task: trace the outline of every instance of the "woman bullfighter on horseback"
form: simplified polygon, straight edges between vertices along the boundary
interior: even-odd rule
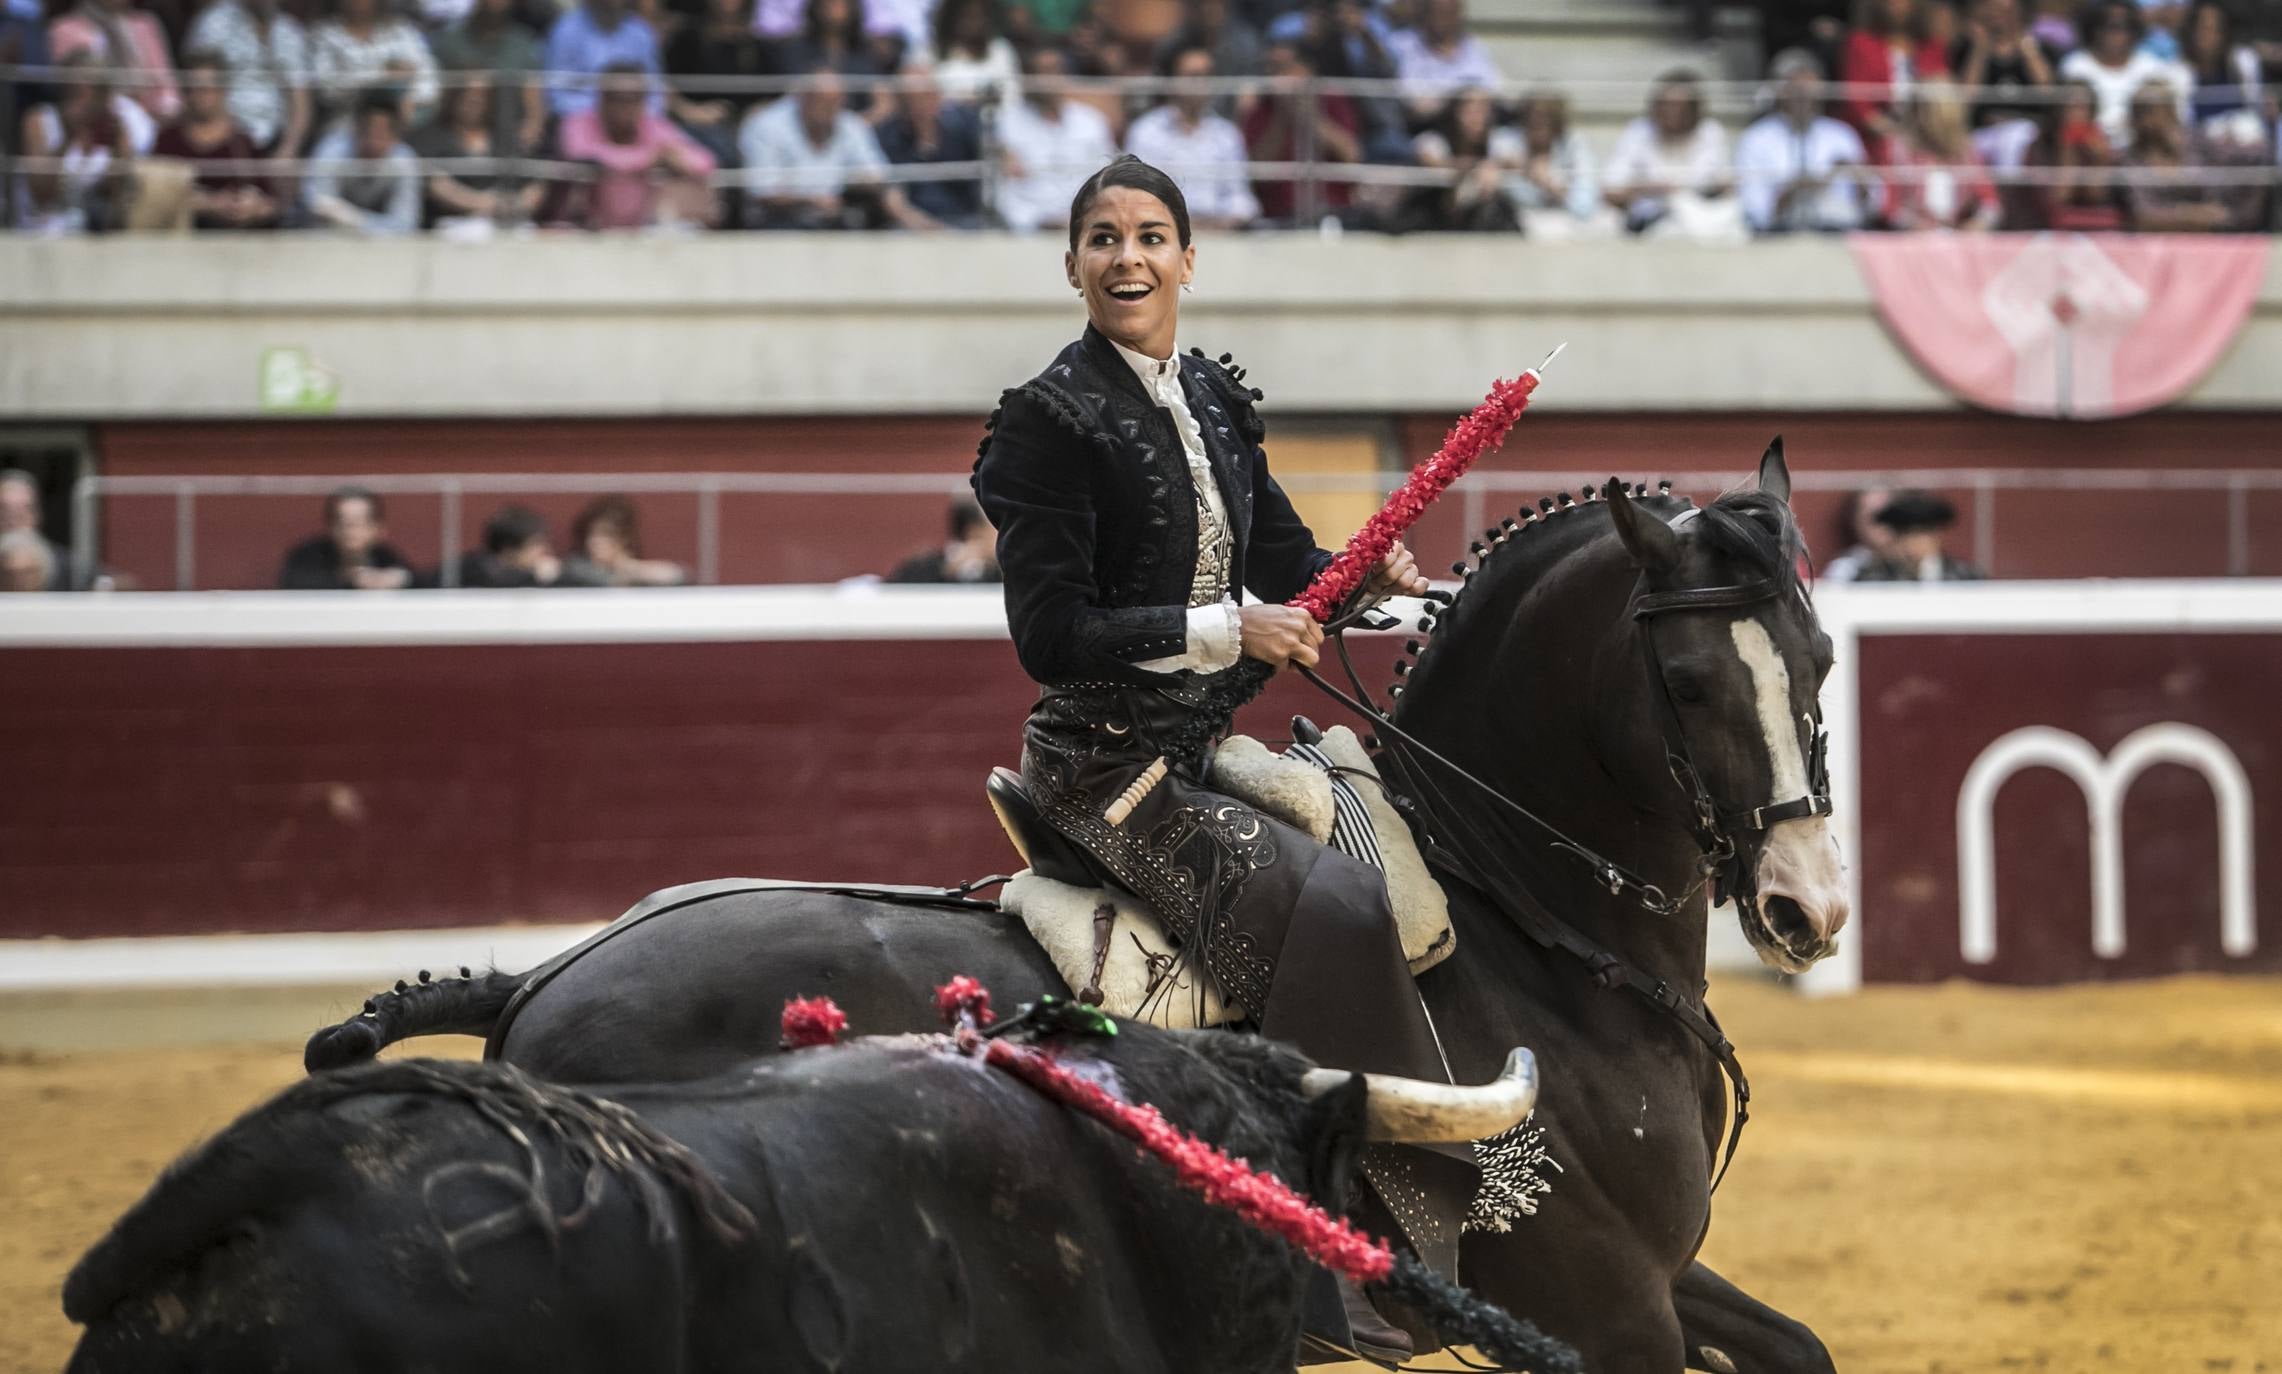
[[[1011,635],[1024,668],[1044,688],[1026,724],[1021,779],[1047,825],[1078,848],[1096,875],[1152,904],[1184,953],[1266,1033],[1324,1063],[1440,1081],[1448,1076],[1404,958],[1382,873],[1210,787],[1195,718],[1212,679],[1248,656],[1276,667],[1315,664],[1322,629],[1305,611],[1283,605],[1331,561],[1269,472],[1254,392],[1228,363],[1176,350],[1179,304],[1195,273],[1196,251],[1183,194],[1165,173],[1128,155],[1090,176],[1072,201],[1065,274],[1086,305],[1089,326],[1035,378],[1005,393],[975,464],[973,490],[997,529]],[[1407,1231],[1430,1210],[1453,1237],[1466,1200],[1426,1172],[1397,1168],[1409,1186],[1373,1181]],[[1357,1342],[1376,1358],[1406,1357],[1410,1342],[1350,1290],[1347,1307]],[[1399,544],[1374,573],[1368,595],[1420,594],[1429,586]]]

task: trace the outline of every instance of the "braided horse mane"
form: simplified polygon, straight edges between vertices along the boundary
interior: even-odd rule
[[[1517,578],[1542,576],[1547,567],[1610,530],[1602,488],[1587,481],[1580,501],[1565,490],[1525,505],[1468,545],[1473,562],[1455,561],[1449,571],[1461,582],[1456,592],[1433,592],[1415,627],[1422,637],[1409,640],[1395,666],[1397,681],[1387,689],[1399,713],[1408,678],[1424,665],[1427,648],[1462,638],[1476,620],[1507,604]],[[1667,522],[1692,509],[1697,514],[1688,527],[1716,553],[1761,577],[1773,579],[1783,595],[1804,590],[1800,569],[1809,554],[1804,536],[1786,501],[1754,488],[1732,489],[1700,507],[1690,498],[1673,494],[1670,480],[1661,480],[1652,491],[1646,483],[1623,484],[1627,495],[1647,513]]]

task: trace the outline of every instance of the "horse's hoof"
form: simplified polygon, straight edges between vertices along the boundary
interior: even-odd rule
[[[312,1074],[367,1061],[374,1057],[383,1044],[379,1028],[368,1019],[360,1017],[320,1030],[306,1044],[304,1056],[305,1071]]]

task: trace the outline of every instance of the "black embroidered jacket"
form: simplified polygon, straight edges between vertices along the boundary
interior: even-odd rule
[[[981,444],[971,483],[996,530],[1010,629],[1022,666],[1046,686],[1108,681],[1144,686],[1169,677],[1132,665],[1185,650],[1188,599],[1196,565],[1196,513],[1188,465],[1170,412],[1156,404],[1110,342],[1090,326],[1042,374],[1004,394]],[[1268,471],[1256,398],[1229,369],[1195,353],[1181,358],[1181,379],[1221,493],[1232,534],[1232,582],[1271,603],[1289,600],[1330,560]]]

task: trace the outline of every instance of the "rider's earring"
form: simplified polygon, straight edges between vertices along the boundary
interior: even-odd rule
[[[1181,285],[1181,290],[1185,293],[1193,293],[1193,282],[1184,281]]]

